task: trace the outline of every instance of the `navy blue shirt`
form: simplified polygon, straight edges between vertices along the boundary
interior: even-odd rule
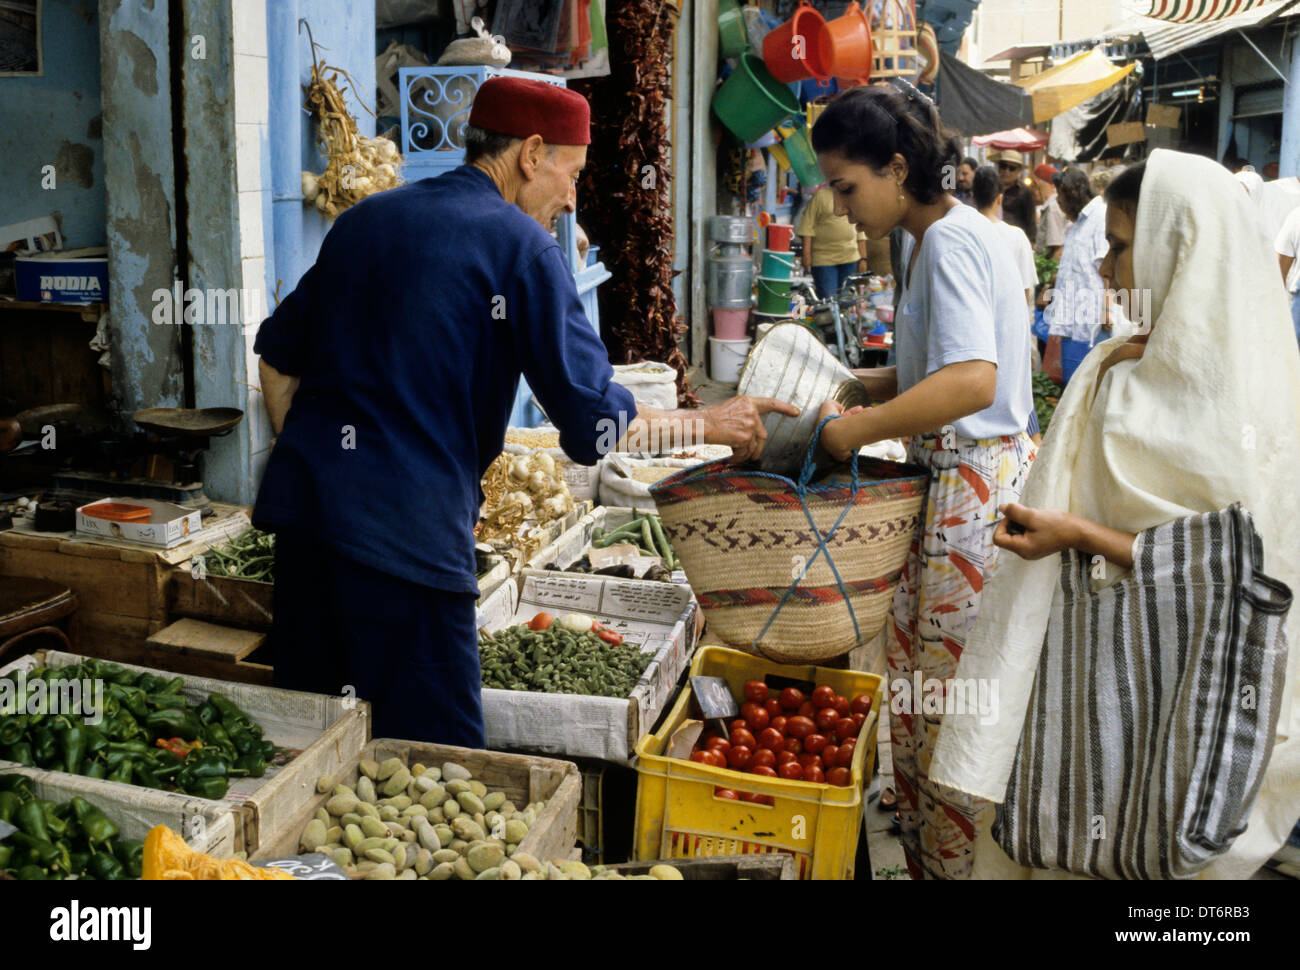
[[[254,350],[280,373],[302,379],[263,477],[253,517],[260,529],[301,528],[315,533],[340,554],[393,575],[446,591],[476,593],[472,530],[483,498],[478,482],[500,451],[522,372],[559,434],[562,449],[579,464],[594,464],[612,426],[636,417],[632,394],[615,382],[606,350],[585,316],[567,263],[553,237],[502,195],[484,171],[464,167],[373,196],[341,214],[326,237],[316,262],[258,331]]]

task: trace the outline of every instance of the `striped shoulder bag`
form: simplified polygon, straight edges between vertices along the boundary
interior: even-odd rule
[[[992,834],[1008,855],[1022,865],[1104,878],[1190,878],[1227,850],[1243,830],[1270,755],[1284,687],[1287,650],[1284,623],[1293,598],[1288,587],[1262,574],[1263,548],[1247,510],[1235,505],[1214,513],[1186,517],[1142,533],[1135,544],[1135,566],[1128,577],[1103,590],[1092,590],[1089,557],[1076,551],[1062,554],[1062,567],[1032,695],[1003,805],[999,807]]]

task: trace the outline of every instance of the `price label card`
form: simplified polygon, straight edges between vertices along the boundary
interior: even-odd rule
[[[323,853],[309,853],[301,855],[289,856],[262,862],[255,862],[251,865],[263,868],[278,868],[302,880],[340,880],[347,881],[348,877],[342,868]]]

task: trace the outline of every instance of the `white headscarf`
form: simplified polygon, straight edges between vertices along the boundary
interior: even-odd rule
[[[1148,159],[1137,216],[1134,249],[1135,284],[1150,295],[1151,334],[1142,359],[1114,364],[1097,388],[1099,367],[1122,340],[1110,339],[1093,350],[1075,373],[1063,397],[1020,500],[1030,507],[1065,509],[1095,522],[1131,533],[1240,502],[1251,512],[1263,541],[1266,571],[1300,593],[1300,358],[1285,296],[1276,279],[1276,261],[1258,233],[1242,232],[1254,215],[1254,203],[1225,169],[1203,157],[1158,150]],[[1032,562],[1001,552],[986,585],[979,617],[963,653],[957,677],[991,679],[999,685],[1001,709],[997,724],[981,724],[977,718],[946,717],[930,769],[931,781],[1001,803],[1029,700],[1060,568],[1056,556]],[[1300,815],[1300,613],[1294,607],[1288,621],[1290,650],[1286,691],[1270,766],[1244,835],[1206,875],[1246,878],[1281,846]],[[976,874],[1024,875],[984,833],[977,843]]]

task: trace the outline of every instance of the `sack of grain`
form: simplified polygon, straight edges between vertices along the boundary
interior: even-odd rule
[[[637,402],[661,410],[672,410],[677,408],[677,372],[675,368],[659,362],[648,361],[635,364],[614,366],[614,381],[629,389]]]

